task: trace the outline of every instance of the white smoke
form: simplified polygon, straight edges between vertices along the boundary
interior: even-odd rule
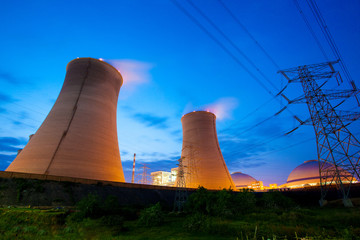
[[[184,110],[184,114],[194,111],[208,111],[214,113],[219,120],[230,119],[232,118],[233,111],[235,110],[238,105],[238,101],[236,98],[230,97],[225,97],[219,99],[213,103],[205,105],[206,106],[196,107],[191,104],[193,103],[188,103],[185,108]]]
[[[148,63],[135,60],[127,59],[109,59],[104,60],[116,68],[121,74],[123,78],[123,84],[122,89],[134,90],[137,86],[151,82],[152,78],[151,77],[150,71],[153,67],[153,64]]]
[[[211,104],[205,106],[205,110],[214,113],[219,120],[230,119],[232,118],[233,110],[235,110],[238,105],[238,100],[235,98],[231,97],[227,97],[225,98],[221,98],[219,99],[215,102]]]

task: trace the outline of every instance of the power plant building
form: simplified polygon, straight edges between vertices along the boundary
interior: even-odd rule
[[[182,153],[181,155],[184,168],[184,175],[186,187],[195,188],[202,186],[208,189],[212,189],[217,190],[225,188],[227,189],[231,188],[235,190],[235,186],[226,165],[222,155],[218,141],[216,130],[216,116],[212,113],[204,111],[196,111],[184,115],[181,120],[183,129],[183,138]]]
[[[121,74],[108,63],[92,58],[80,58],[72,61],[68,64],[65,79],[60,93],[52,109],[38,130],[31,138],[28,143],[6,170],[7,171],[62,176],[121,182],[125,181],[119,152],[116,121],[116,114],[118,95],[123,82]]]
[[[155,172],[153,172],[151,173],[152,183],[154,185],[167,186],[171,186],[171,172],[159,171]]]

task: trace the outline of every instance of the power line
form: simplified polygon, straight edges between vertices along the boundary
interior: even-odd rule
[[[193,4],[191,0],[187,0],[188,3],[205,19],[225,40],[229,42],[232,47],[243,57],[249,62],[252,67],[256,69],[259,73],[272,87],[278,91],[277,87],[268,79],[265,75],[256,65],[244,52],[240,50],[240,49],[224,32],[208,17],[194,4]]]
[[[297,0],[293,0],[295,5],[299,12],[312,36],[316,42],[318,46],[326,60],[327,61],[329,61],[328,57],[325,51],[316,35],[309,22],[301,8]]]
[[[262,83],[259,78],[258,78],[247,68],[245,66],[227,47],[223,44],[208,30],[192,15],[183,7],[176,1],[178,0],[171,0],[172,3],[180,10],[194,23],[210,38],[226,53],[242,68],[262,87],[282,105],[283,105],[280,99],[277,99],[277,96],[280,94],[275,95],[267,86]],[[296,115],[295,114],[291,112],[292,111],[286,108],[284,109],[288,110],[294,117]],[[205,19],[209,19],[208,17],[204,17]],[[205,14],[200,14],[205,16]],[[276,86],[275,89],[277,89]]]
[[[311,0],[306,0],[308,5],[310,8],[312,12],[326,39],[336,58],[340,60],[340,65],[344,73],[346,78],[351,85],[356,91],[356,87],[354,82],[344,62],[340,52],[330,32],[322,15],[315,1]]]
[[[259,48],[266,56],[272,63],[277,69],[278,70],[280,70],[280,68],[278,64],[275,61],[267,52],[253,36],[241,22],[233,13],[222,1],[223,0],[218,0],[218,1],[222,6],[234,20],[243,30],[255,43]]]
[[[262,87],[267,91],[270,95],[275,96],[269,88],[265,85],[239,60],[230,50],[226,48],[224,44],[223,44],[211,33],[195,18],[184,8],[175,0],[171,0],[172,3],[180,10],[194,23],[210,38],[226,53],[242,68]]]

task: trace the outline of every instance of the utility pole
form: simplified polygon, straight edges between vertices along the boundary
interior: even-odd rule
[[[135,169],[135,163],[136,153],[134,153],[133,164],[132,174],[132,178],[131,183],[134,183],[134,179]]]
[[[353,206],[349,196],[351,183],[359,179],[360,167],[359,163],[360,159],[360,143],[354,135],[346,127],[356,120],[360,118],[360,113],[345,112],[335,109],[345,101],[345,100],[333,107],[329,100],[350,98],[360,92],[356,88],[355,83],[351,82],[352,86],[352,90],[323,90],[322,88],[328,80],[334,77],[341,79],[338,72],[335,70],[333,65],[338,62],[327,62],[325,63],[301,66],[285,70],[279,71],[288,81],[288,83],[299,82],[302,86],[304,92],[304,96],[291,101],[282,94],[289,104],[303,102],[307,104],[311,117],[311,121],[301,121],[297,118],[301,125],[311,122],[315,132],[316,139],[321,191],[320,207],[326,204],[325,197],[329,189],[330,185],[334,182],[342,195],[344,206],[349,207]],[[319,85],[320,80],[325,81]],[[294,131],[297,127],[289,133]]]

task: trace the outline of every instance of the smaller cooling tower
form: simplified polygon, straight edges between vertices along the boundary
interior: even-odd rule
[[[183,141],[182,154],[185,176],[186,187],[195,188],[202,186],[208,189],[218,189],[229,188],[236,189],[223,158],[218,142],[216,130],[216,116],[212,113],[204,111],[196,111],[184,115],[181,120],[183,129]]]
[[[68,65],[64,83],[60,93],[52,109],[38,130],[31,138],[28,143],[6,170],[7,171],[41,174],[123,182],[125,181],[118,146],[116,122],[116,113],[119,90],[123,82],[122,77],[118,71],[109,64],[99,60],[90,58],[81,58],[71,61]]]

